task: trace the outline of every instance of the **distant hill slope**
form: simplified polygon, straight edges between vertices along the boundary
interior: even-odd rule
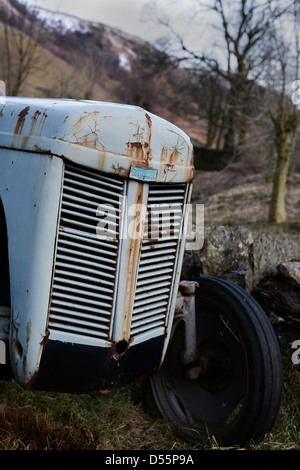
[[[5,22],[18,30],[23,30],[32,31],[32,24],[40,36],[35,62],[30,74],[20,90],[20,95],[99,100],[133,104],[141,106],[170,120],[185,130],[198,145],[205,141],[205,123],[199,121],[198,116],[184,110],[181,103],[178,108],[178,90],[186,80],[185,71],[175,66],[167,55],[157,49],[147,42],[104,24],[83,20],[76,17],[39,8],[24,10],[24,6],[16,0],[0,0],[0,45],[3,51],[5,46],[4,35],[4,26]],[[0,57],[0,79],[4,79],[5,71],[4,53]],[[17,53],[13,45],[13,38],[11,38],[12,63],[17,64]]]

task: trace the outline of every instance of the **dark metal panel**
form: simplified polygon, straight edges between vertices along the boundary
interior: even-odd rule
[[[43,355],[41,360],[39,372],[33,385],[34,389],[41,390],[50,390],[59,392],[76,393],[87,393],[92,392],[98,389],[103,378],[110,352],[110,348],[104,348],[79,344],[65,343],[58,341],[54,341],[49,339],[44,348]]]
[[[45,346],[38,374],[33,386],[36,390],[49,390],[70,393],[97,393],[104,394],[129,383],[140,380],[152,373],[159,367],[164,343],[164,336],[159,336],[131,347],[118,354],[118,344],[108,348],[53,341],[49,339]]]

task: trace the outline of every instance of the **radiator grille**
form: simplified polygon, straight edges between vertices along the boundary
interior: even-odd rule
[[[108,338],[113,305],[119,242],[119,224],[121,213],[121,197],[124,193],[124,181],[114,177],[110,177],[66,164],[65,169],[56,257],[52,290],[48,331],[58,331],[91,338]],[[110,241],[100,240],[96,233],[96,228],[100,220],[96,213],[100,204],[102,208],[114,208],[115,216],[109,225],[112,229]]]
[[[150,185],[147,209],[147,226],[142,243],[131,326],[131,337],[136,337],[153,330],[165,328],[166,319],[170,297],[170,292],[173,280],[181,232],[183,208],[186,194],[186,184],[162,185]]]

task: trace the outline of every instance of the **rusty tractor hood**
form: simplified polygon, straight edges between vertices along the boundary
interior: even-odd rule
[[[54,155],[81,165],[109,173],[127,177],[133,167],[151,169],[157,182],[180,182],[192,180],[194,175],[193,156],[193,148],[188,136],[173,124],[138,107],[104,102],[30,98],[0,97],[0,147]],[[147,174],[147,170],[140,170],[140,175]]]

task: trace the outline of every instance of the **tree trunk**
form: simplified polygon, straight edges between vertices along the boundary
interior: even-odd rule
[[[237,161],[242,157],[244,142],[246,134],[246,104],[249,91],[249,87],[246,78],[244,78],[239,73],[236,79],[232,80],[229,98],[228,113],[228,121],[227,132],[224,138],[224,148],[232,151]]]
[[[287,177],[291,158],[293,144],[294,132],[282,131],[282,133],[278,136],[276,144],[277,158],[276,166],[274,174],[271,201],[269,215],[270,222],[280,223],[286,221],[286,207],[285,194]]]
[[[215,140],[216,128],[216,123],[214,122],[212,117],[210,113],[208,115],[208,123],[206,139],[206,148],[213,148],[214,140]]]

